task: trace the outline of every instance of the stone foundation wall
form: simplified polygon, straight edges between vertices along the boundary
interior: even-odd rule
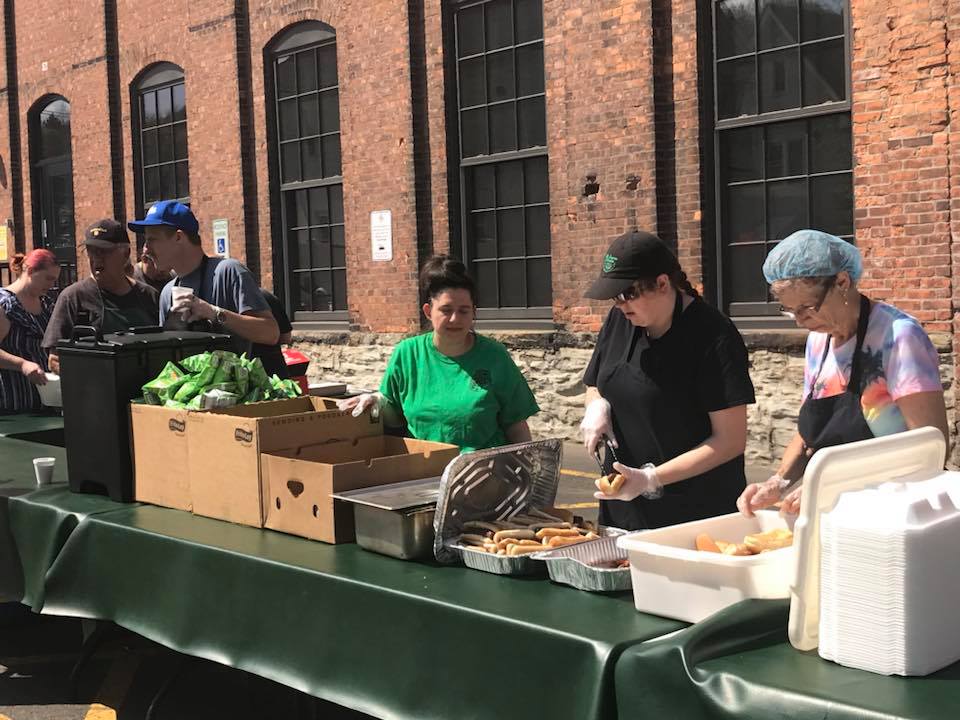
[[[570,440],[579,440],[578,426],[582,416],[584,393],[581,377],[592,353],[594,337],[588,334],[548,333],[486,333],[505,344],[530,385],[542,410],[530,422],[534,437],[560,437]],[[758,402],[748,410],[747,464],[775,468],[784,448],[795,432],[803,379],[803,333],[744,333],[751,359],[751,374]],[[345,382],[357,389],[377,389],[394,345],[404,336],[397,334],[361,334],[305,333],[294,335],[294,346],[311,357],[309,376],[311,381],[327,380]],[[946,394],[947,409],[955,444],[954,393],[952,378],[953,358],[948,335],[932,335],[941,357],[940,368]],[[960,454],[954,449],[951,465],[960,465]]]

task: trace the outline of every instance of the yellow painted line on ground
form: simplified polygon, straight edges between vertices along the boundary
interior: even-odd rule
[[[600,475],[596,472],[590,473],[581,471],[566,469],[561,469],[560,473],[563,475],[567,475],[577,477],[596,479]]]
[[[596,508],[598,505],[597,501],[592,502],[579,502],[577,503],[559,504],[555,506],[559,509],[571,509]]]
[[[137,655],[117,659],[112,664],[97,694],[98,698],[108,704],[95,703],[89,706],[83,720],[117,720],[118,710],[122,705],[135,676],[140,660]]]

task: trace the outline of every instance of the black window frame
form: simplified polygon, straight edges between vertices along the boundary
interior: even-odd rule
[[[284,100],[296,99],[309,95],[317,95],[319,107],[321,93],[336,90],[338,126],[335,131],[324,131],[319,110],[317,116],[318,132],[307,136],[301,136],[299,126],[295,137],[281,139],[280,97],[276,73],[279,60],[284,57],[296,58],[300,54],[317,51],[332,46],[336,57],[337,37],[335,28],[319,21],[305,21],[284,29],[264,50],[264,67],[269,140],[268,145],[271,185],[271,205],[274,217],[274,237],[280,239],[273,251],[275,269],[279,263],[282,272],[274,272],[275,291],[282,300],[293,322],[301,329],[344,329],[349,323],[349,288],[347,281],[346,246],[342,265],[334,265],[331,231],[330,266],[292,269],[288,233],[323,228],[331,229],[339,227],[345,242],[346,231],[343,200],[342,135],[339,95],[339,60],[334,84],[321,86],[320,62],[316,60],[317,88],[284,96]],[[320,144],[321,174],[323,170],[323,138],[334,136],[338,138],[337,146],[340,159],[339,173],[303,180],[284,182],[282,146],[316,138]],[[294,298],[299,286],[292,282],[294,275],[303,272],[313,273],[326,272],[343,272],[343,307],[330,310],[295,310]],[[307,193],[320,188],[329,197],[330,188],[340,188],[340,222],[330,222],[291,227],[287,199],[290,193]]]
[[[714,225],[716,268],[716,302],[740,327],[761,329],[793,327],[794,322],[780,312],[778,303],[772,299],[768,289],[766,302],[738,302],[733,300],[728,286],[733,273],[729,257],[729,243],[725,235],[726,189],[722,134],[727,131],[748,128],[759,128],[764,136],[772,126],[798,121],[808,123],[805,138],[805,164],[810,162],[810,124],[820,118],[844,115],[850,122],[852,106],[850,0],[841,0],[843,17],[843,33],[804,41],[802,22],[803,0],[797,0],[797,41],[763,49],[759,48],[760,0],[753,0],[754,48],[750,51],[718,59],[718,6],[726,0],[712,0],[710,7],[710,21],[711,41],[707,48],[712,88],[712,110],[709,117],[712,122],[714,207]],[[843,39],[844,99],[803,107],[803,62],[801,48],[833,42]],[[760,56],[797,47],[799,74],[797,80],[801,103],[799,107],[760,112]],[[721,119],[718,96],[720,92],[718,67],[720,63],[754,57],[755,113]],[[851,124],[849,169],[819,173],[812,172],[808,163],[806,170],[797,176],[767,177],[765,171],[762,177],[753,181],[763,188],[765,199],[771,183],[804,178],[809,189],[810,179],[830,175],[849,174],[851,187],[850,233],[839,236],[854,243],[855,233],[853,186],[853,138]],[[762,237],[755,245],[763,244],[767,251],[780,239],[767,238],[767,203],[764,199]],[[809,225],[812,195],[807,191],[805,214]],[[766,140],[761,142],[760,164],[766,166]]]
[[[191,205],[189,170],[189,113],[187,99],[185,74],[182,68],[170,62],[160,62],[151,65],[141,71],[130,85],[130,97],[133,170],[136,219],[142,219],[151,205],[159,200],[176,200],[186,205]],[[171,101],[171,122],[160,124],[159,119],[147,128],[143,115],[143,103],[146,95],[168,90],[172,93],[174,87],[184,87],[184,115],[182,119],[176,119],[174,107]],[[158,134],[161,127],[171,127],[171,142],[175,143],[176,125],[184,126],[183,136],[187,150],[183,158],[177,158],[175,148],[173,160],[159,161],[159,138],[157,143],[158,151],[157,161],[146,165],[143,145],[145,133],[156,130]],[[172,165],[174,169],[174,197],[164,196],[159,178],[160,166]],[[146,170],[158,167],[158,178],[160,197],[148,200],[146,196]],[[186,166],[187,194],[179,193],[176,167],[179,163]]]
[[[543,2],[539,2],[540,25],[536,37],[518,40],[515,28],[517,0],[463,0],[452,4],[446,19],[450,54],[446,76],[451,86],[448,122],[453,131],[449,135],[456,153],[451,163],[456,172],[456,186],[452,188],[457,199],[458,215],[452,225],[452,235],[459,235],[459,242],[451,243],[451,251],[461,256],[478,285],[477,323],[481,325],[539,328],[553,327],[552,242],[550,223],[549,170],[546,113],[546,63],[542,60],[539,89],[521,94],[519,64],[516,58],[518,51],[539,46],[541,59],[545,47],[543,27]],[[528,253],[526,239],[521,254],[501,254],[499,245],[494,254],[479,257],[470,222],[473,213],[494,213],[495,223],[501,211],[514,212],[522,207],[525,227],[527,208],[546,207],[546,252]],[[542,191],[545,201],[503,203],[498,196],[493,207],[472,208],[470,197],[470,174],[485,166],[491,166],[494,172],[510,163],[521,162],[526,173],[527,161],[542,158],[546,169]],[[515,148],[491,152],[490,109],[513,104],[513,137]],[[514,84],[510,97],[492,100],[487,96],[490,90],[487,73],[492,57],[497,58],[509,53],[513,61],[510,70]],[[501,262],[522,262],[524,305],[506,306],[500,302]],[[542,144],[521,148],[521,103],[527,101],[534,105],[538,99],[543,110]],[[509,42],[489,47],[486,23],[487,7],[506,2],[510,8],[511,30]],[[482,59],[484,95],[483,102],[462,105],[461,64]],[[486,137],[482,153],[464,156],[463,116],[469,111],[484,112]],[[484,24],[480,31],[482,47],[478,52],[460,52],[461,42],[458,25],[461,13],[479,8]],[[546,260],[550,272],[546,302],[531,305],[526,279],[531,271],[527,263]],[[496,305],[481,303],[486,290],[478,264],[491,263],[497,268]]]

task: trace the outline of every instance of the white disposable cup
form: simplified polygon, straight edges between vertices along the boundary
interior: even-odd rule
[[[175,307],[178,300],[187,297],[192,297],[194,294],[194,290],[189,287],[178,286],[174,285],[172,289],[172,301],[171,308]],[[180,311],[180,315],[186,319],[187,311]]]
[[[33,462],[37,484],[40,487],[52,484],[53,480],[53,475],[56,459],[52,457],[42,457],[38,458],[34,458]]]

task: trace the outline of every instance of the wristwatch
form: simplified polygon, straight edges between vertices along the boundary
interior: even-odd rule
[[[225,312],[223,308],[214,305],[213,307],[215,314],[215,321],[219,326],[223,327],[225,324]]]

